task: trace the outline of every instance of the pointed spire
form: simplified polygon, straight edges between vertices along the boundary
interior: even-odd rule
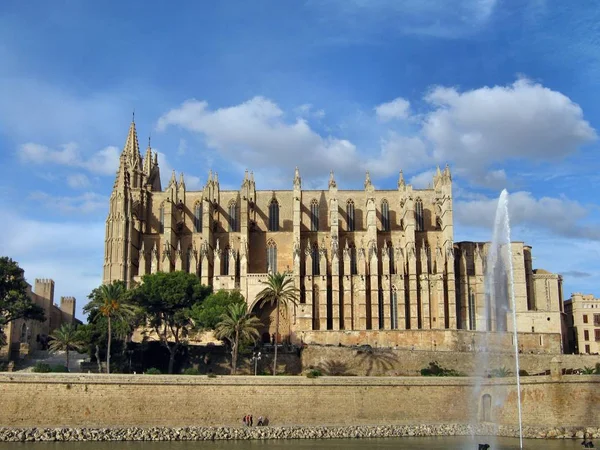
[[[329,182],[329,188],[333,188],[337,187],[337,184],[334,177],[334,174],[333,169],[330,173]]]
[[[450,169],[448,164],[446,164],[444,171],[444,177],[445,177],[447,181],[451,181],[451,174]]]
[[[132,119],[129,129],[125,145],[122,154],[125,155],[128,160],[133,163],[133,168],[141,161],[141,157],[136,129],[134,121]]]
[[[370,175],[369,171],[367,169],[364,185],[365,189],[372,186]]]
[[[157,166],[158,166],[158,154],[156,151],[154,154],[154,165]]]
[[[295,188],[301,188],[301,179],[299,169],[296,165],[295,170],[293,183]]]
[[[399,173],[398,188],[404,188],[406,185],[404,177],[403,172],[401,169]]]
[[[180,174],[179,183],[179,187],[185,189],[184,177],[184,173],[182,171]]]
[[[216,171],[214,175],[214,180],[215,184],[218,184],[219,183],[218,178],[218,174]]]
[[[254,179],[254,175],[252,170],[250,173],[250,181],[253,185],[255,181]]]
[[[174,169],[173,168],[172,173],[169,183],[169,186],[174,185],[176,185],[176,174]]]
[[[144,171],[147,177],[148,175],[149,177],[152,167],[153,160],[152,153],[150,137],[148,139],[148,146],[146,150],[146,154],[143,163],[144,161]]]
[[[207,180],[209,183],[213,181],[213,178],[212,169],[209,169],[208,179]]]
[[[442,175],[440,168],[439,164],[438,166],[437,164],[436,176],[438,176],[438,177]]]

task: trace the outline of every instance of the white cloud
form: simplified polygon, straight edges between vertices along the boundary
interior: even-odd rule
[[[84,188],[89,186],[90,182],[88,178],[85,174],[78,173],[72,174],[67,176],[67,183],[71,188],[76,189]]]
[[[3,233],[11,239],[0,239],[0,255],[7,255],[16,260],[25,271],[26,278],[32,285],[35,278],[52,278],[56,283],[55,299],[57,300],[62,296],[76,296],[78,317],[82,318],[81,309],[87,301],[86,297],[92,289],[101,283],[104,234],[105,228],[103,221],[85,222],[58,222],[33,220],[15,213],[6,205],[0,205],[0,221],[3,225]]]
[[[589,217],[589,211],[585,206],[576,201],[563,198],[543,197],[539,199],[534,198],[530,192],[521,191],[509,194],[509,208],[511,227],[520,227],[526,229],[546,230],[558,235],[570,238],[580,238],[594,240],[600,240],[600,224],[590,225],[583,222]],[[468,201],[458,199],[454,204],[455,221],[465,227],[482,227],[491,230],[497,205],[497,198],[488,198]]]
[[[407,119],[410,115],[410,102],[401,97],[398,97],[390,102],[381,104],[375,107],[375,112],[378,118],[383,121],[388,121],[394,119]]]
[[[275,103],[262,97],[256,97],[239,105],[214,110],[210,110],[205,101],[188,100],[179,107],[171,110],[159,118],[157,125],[158,131],[163,131],[170,126],[177,126],[203,135],[208,146],[218,150],[226,157],[233,160],[241,167],[271,167],[285,172],[292,171],[294,166],[300,163],[301,169],[306,176],[322,176],[333,169],[343,174],[363,172],[360,156],[355,146],[347,140],[321,136],[311,129],[307,122],[300,118],[291,123],[284,122],[284,113]]]
[[[86,192],[78,196],[73,197],[61,196],[53,196],[44,192],[34,191],[29,195],[29,199],[41,203],[45,208],[66,213],[79,213],[88,214],[103,210],[107,210],[108,206],[108,198],[102,195],[92,192]]]
[[[60,150],[54,150],[46,146],[39,144],[30,142],[21,145],[18,151],[19,156],[22,162],[28,162],[39,165],[50,164],[62,165],[72,167],[84,168],[93,173],[101,175],[114,175],[118,167],[118,162],[120,153],[117,147],[111,146],[106,147],[98,151],[86,160],[81,155],[77,144],[74,143],[64,144]]]
[[[423,135],[433,144],[435,160],[439,162],[451,161],[468,175],[475,175],[483,179],[488,178],[496,182],[505,176],[499,170],[485,174],[491,164],[512,159],[544,161],[562,158],[575,152],[582,145],[596,139],[596,132],[583,117],[582,109],[566,96],[525,79],[520,79],[509,86],[485,87],[461,93],[453,88],[436,87],[429,92],[426,99],[435,109],[426,116],[423,126]]]
[[[177,154],[179,155],[183,155],[186,153],[187,149],[187,142],[185,139],[181,138],[180,138],[177,150]]]
[[[409,179],[409,184],[411,184],[414,188],[419,189],[424,189],[433,183],[433,178],[435,174],[435,170],[428,170],[413,176]]]

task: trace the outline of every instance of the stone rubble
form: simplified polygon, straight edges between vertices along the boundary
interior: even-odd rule
[[[286,439],[323,439],[400,437],[415,436],[419,437],[432,436],[466,436],[464,435],[518,437],[518,427],[498,426],[489,424],[483,425],[449,424],[445,425],[424,425],[414,426],[408,425],[316,427],[297,426],[281,427],[267,426],[257,427],[162,427],[142,428],[138,427],[112,428],[0,428],[0,442],[67,441],[188,441]],[[524,427],[523,434],[525,438],[548,439],[580,439],[584,438],[600,439],[600,428],[592,427],[564,427],[546,428]]]

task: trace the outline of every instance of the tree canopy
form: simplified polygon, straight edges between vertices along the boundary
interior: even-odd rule
[[[24,272],[15,261],[8,257],[0,257],[0,344],[5,344],[5,337],[3,331],[4,327],[9,323],[18,319],[25,319],[42,321],[46,320],[43,308],[35,304],[27,294],[28,285],[24,277]]]
[[[191,314],[193,308],[204,300],[212,291],[211,287],[201,285],[199,278],[194,275],[181,271],[165,273],[160,272],[143,276],[141,285],[132,290],[132,299],[142,310],[146,318],[146,322],[153,330],[162,344],[170,352],[169,373],[173,373],[175,356],[181,345],[185,344],[190,333],[194,326]]]
[[[230,291],[220,290],[211,294],[200,303],[196,303],[192,308],[191,317],[197,330],[213,330],[221,320],[223,315],[227,313],[230,305],[237,304],[245,304],[245,300],[242,294],[238,291]]]

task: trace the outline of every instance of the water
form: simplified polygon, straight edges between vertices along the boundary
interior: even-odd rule
[[[431,450],[472,449],[477,450],[479,443],[492,442],[487,437],[428,437],[422,438],[351,439],[312,440],[227,441],[189,442],[82,442],[64,443],[60,442],[50,443],[39,442],[31,443],[0,443],[0,450],[199,450],[305,450],[309,449],[336,450],[401,450],[424,449]],[[579,440],[531,440],[527,441],[527,449],[562,450],[573,450],[581,448]],[[495,444],[489,450],[515,450],[523,447],[517,438],[494,438]]]
[[[508,209],[508,193],[505,188],[500,195],[497,206],[492,239],[487,258],[486,275],[485,330],[490,331],[507,331],[506,317],[508,312],[512,311],[513,342],[515,358],[515,371],[517,386],[518,419],[519,427],[519,448],[523,449],[521,391],[516,312],[513,273],[513,265],[510,234],[510,225]]]

